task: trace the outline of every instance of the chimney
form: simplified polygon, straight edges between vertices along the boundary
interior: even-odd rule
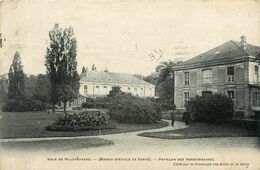
[[[241,45],[242,49],[243,47],[243,50],[246,50],[246,43],[247,45],[246,41],[246,37],[244,36],[239,37],[241,38],[241,43],[240,41]]]

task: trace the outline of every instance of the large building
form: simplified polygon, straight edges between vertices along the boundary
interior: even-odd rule
[[[132,75],[128,74],[118,73],[114,73],[105,71],[101,72],[95,71],[86,71],[81,74],[80,84],[80,88],[79,92],[81,96],[86,97],[100,97],[108,95],[113,86],[120,86],[122,91],[128,93],[141,97],[154,97],[155,95],[155,87],[154,85],[136,77]]]
[[[218,93],[226,95],[233,99],[234,103],[234,108],[236,112],[234,116],[246,118],[253,118],[257,114],[259,114],[260,108],[260,82],[259,77],[260,55],[260,47],[248,44],[246,41],[246,37],[242,36],[240,42],[234,41],[229,41],[217,47],[199,55],[182,63],[175,67],[175,103],[177,109],[184,109],[184,103],[192,97],[209,93]]]

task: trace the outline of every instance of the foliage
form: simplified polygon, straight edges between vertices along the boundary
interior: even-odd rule
[[[5,102],[7,100],[8,94],[8,80],[6,76],[5,75],[1,75],[0,78],[0,104]]]
[[[24,86],[25,86],[24,92],[24,96],[29,97],[27,98],[32,98],[32,96],[33,96],[36,83],[37,79],[37,76],[33,75],[26,75],[25,78]]]
[[[23,98],[21,99],[17,98],[15,99],[8,99],[5,103],[2,108],[3,111],[9,112],[13,111],[18,112],[33,111],[37,111],[44,110],[49,107],[48,106],[48,105],[39,100],[35,100],[27,98]]]
[[[50,92],[51,94],[50,89],[51,89],[50,84],[49,78],[45,75],[41,74],[40,73],[37,77],[33,91],[33,99],[43,101],[41,102],[49,103],[50,101]]]
[[[193,121],[203,122],[220,123],[228,121],[232,119],[232,116],[234,112],[232,99],[231,99],[226,96],[219,94],[207,94],[209,95],[197,96],[196,96],[192,98],[187,102],[185,106],[187,111],[191,113],[191,119],[195,120]]]
[[[123,94],[123,93],[120,86],[113,86],[111,90],[110,90],[108,95],[106,96],[111,97],[113,97],[117,95],[118,94]]]
[[[159,74],[158,78],[156,78],[156,96],[157,94],[160,98],[164,109],[174,108],[174,73],[173,66],[177,65],[180,62],[166,61],[165,62],[161,62],[156,68],[156,70]]]
[[[159,74],[157,72],[153,72],[155,73],[152,73],[149,75],[145,77],[143,77],[143,80],[155,85],[156,85],[158,80]]]
[[[155,102],[150,99],[136,97],[131,95],[132,94],[118,94],[113,97],[110,98],[111,102],[110,113],[111,119],[115,119],[121,123],[142,123],[146,124],[147,123],[156,123],[159,119],[160,121],[160,107],[157,106]]]
[[[47,71],[47,73],[50,79],[51,85],[51,101],[53,105],[53,110],[55,104],[61,100],[64,104],[64,112],[66,112],[66,105],[68,101],[72,101],[78,97],[79,89],[79,76],[77,72],[77,63],[76,59],[77,53],[77,42],[74,36],[74,32],[72,27],[66,28],[65,29],[59,28],[59,24],[55,24],[54,28],[49,33],[50,42],[45,59],[45,64]]]
[[[24,88],[23,95],[21,96],[15,96],[15,98],[6,98],[3,103],[3,107],[2,110],[5,111],[15,111],[19,112],[30,111],[36,111],[43,110],[47,108],[49,104],[49,91],[50,85],[49,87],[49,82],[45,75],[41,75],[35,76],[31,75],[27,77],[28,76],[24,75]],[[1,82],[4,80],[0,80],[1,89],[2,87]]]
[[[86,102],[82,103],[82,107],[85,108],[107,108],[111,105],[110,104],[109,98],[105,97],[103,98],[86,98]]]
[[[88,130],[103,129],[107,127],[108,122],[104,116],[100,114],[94,114],[96,115],[90,114],[87,113],[89,112],[83,112],[79,113],[75,113],[71,115],[67,115],[63,117],[58,119],[54,124],[48,127],[47,126],[47,130],[63,130],[67,131],[72,130]]]
[[[94,63],[91,68],[91,71],[97,71],[97,69]]]
[[[10,99],[14,99],[18,97],[22,97],[24,94],[24,90],[25,86],[24,85],[25,79],[25,75],[23,72],[23,67],[21,61],[20,55],[19,52],[16,52],[14,56],[13,61],[10,67],[8,75],[9,79],[8,94],[8,98]]]

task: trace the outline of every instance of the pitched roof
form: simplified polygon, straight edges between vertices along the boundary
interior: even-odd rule
[[[203,53],[184,62],[179,65],[183,65],[196,63],[223,60],[221,61],[227,61],[231,59],[237,59],[241,58],[245,56],[255,56],[260,58],[260,47],[248,44],[246,44],[246,48],[245,51],[242,47],[240,42],[235,41],[231,40],[206,52]]]
[[[134,76],[129,74],[120,73],[106,72],[88,71],[87,71],[85,75],[81,74],[81,81],[86,82],[94,82],[103,83],[120,84],[127,84],[144,85],[148,85],[153,86],[153,84],[149,83]]]

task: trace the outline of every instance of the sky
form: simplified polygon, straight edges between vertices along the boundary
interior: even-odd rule
[[[49,39],[48,33],[53,27],[56,22],[63,28],[73,26],[78,45],[77,54],[78,68],[79,72],[84,65],[90,68],[94,63],[98,71],[102,71],[106,68],[112,72],[147,75],[155,71],[156,66],[162,61],[173,60],[186,60],[217,46],[230,40],[240,41],[240,36],[243,35],[247,37],[247,42],[254,45],[260,46],[260,2],[251,0],[239,1],[234,0],[228,1],[206,0],[178,0],[174,1],[166,0],[149,0],[129,1],[125,0],[117,1],[66,0],[0,0],[0,31],[4,40],[3,46],[0,50],[0,74],[7,73],[13,58],[15,51],[19,51],[21,55],[24,72],[28,74],[37,74],[46,72],[44,61]]]

